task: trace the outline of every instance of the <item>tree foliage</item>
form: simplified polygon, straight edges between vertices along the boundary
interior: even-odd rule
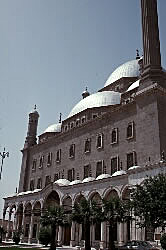
[[[0,226],[0,243],[2,243],[3,235],[7,234],[6,233],[6,232],[2,226]]]
[[[162,249],[166,250],[166,233],[164,233],[161,237],[160,241]]]
[[[97,203],[93,201],[88,201],[85,199],[83,199],[79,202],[81,203],[75,203],[75,205],[74,205],[71,217],[72,221],[74,221],[78,223],[83,225],[85,230],[85,248],[86,250],[90,250],[91,249],[90,242],[90,225],[94,224],[97,222],[101,221],[102,215],[102,209],[100,205],[97,205]]]
[[[124,201],[117,197],[112,197],[108,200],[103,200],[103,221],[107,221],[109,224],[109,248],[110,250],[114,250],[115,248],[114,240],[115,238],[115,230],[117,223],[123,222],[129,220],[131,220],[130,211],[130,202],[128,201]]]
[[[40,230],[38,238],[40,243],[46,246],[50,243],[51,239],[51,232],[50,227],[41,227]]]
[[[66,219],[66,216],[64,212],[63,207],[59,206],[55,206],[53,207],[49,207],[47,211],[45,212],[43,216],[41,216],[41,222],[42,226],[47,227],[45,226],[50,226],[51,230],[51,244],[50,248],[51,250],[56,249],[56,230],[59,225],[61,225],[61,226],[65,223]]]
[[[140,219],[138,223],[137,224],[141,227],[150,227],[154,229],[158,227],[160,227],[164,228],[166,225],[166,175],[162,174],[159,174],[158,176],[152,177],[149,178],[144,181],[143,185],[137,185],[132,194],[132,204],[135,216],[138,216]]]

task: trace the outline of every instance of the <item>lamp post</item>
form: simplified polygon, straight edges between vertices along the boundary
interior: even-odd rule
[[[0,151],[1,160],[1,164],[0,175],[0,179],[1,181],[2,171],[4,160],[6,157],[9,157],[9,152],[5,152],[5,147],[2,153]]]

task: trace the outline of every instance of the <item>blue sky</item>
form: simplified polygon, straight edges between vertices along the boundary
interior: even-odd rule
[[[36,104],[40,117],[38,131],[38,135],[42,133],[49,125],[58,122],[60,111],[63,115],[61,119],[65,119],[73,107],[81,98],[81,94],[87,85],[89,92],[92,93],[103,87],[105,82],[113,70],[122,63],[135,58],[137,47],[142,52],[142,40],[140,6],[140,0],[23,0],[0,0],[0,105],[1,109],[0,116],[0,152],[2,152],[4,145],[10,153],[10,157],[5,159],[3,170],[3,176],[0,182],[0,218],[2,214],[3,201],[2,197],[6,196],[14,192],[18,185],[21,163],[21,152],[27,132],[28,114]],[[166,0],[158,0],[158,5],[162,62],[163,67],[166,68],[166,49],[165,18]]]

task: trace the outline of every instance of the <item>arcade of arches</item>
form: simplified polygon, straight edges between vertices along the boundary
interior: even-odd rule
[[[12,213],[14,216],[14,230],[22,230],[23,233],[21,241],[31,243],[38,243],[37,237],[40,227],[40,217],[44,212],[48,206],[54,205],[63,205],[66,214],[70,214],[72,207],[76,202],[80,202],[81,199],[94,200],[99,204],[104,197],[107,201],[110,197],[117,196],[123,199],[129,199],[129,190],[126,186],[124,189],[120,191],[114,188],[109,188],[108,190],[104,190],[103,193],[94,190],[88,193],[82,192],[77,193],[72,195],[68,194],[63,195],[59,190],[49,190],[43,195],[44,199],[40,196],[25,200],[11,204],[10,203],[4,208],[3,218],[5,221],[7,213],[6,212],[8,208],[9,214],[8,220],[10,224]],[[70,225],[66,225],[63,227],[59,226],[57,233],[58,244],[69,245],[71,246],[82,245],[84,241],[84,228],[80,225],[74,222]],[[109,238],[109,228],[106,222],[102,222],[91,226],[91,246],[103,248],[108,246]],[[135,239],[137,236],[135,235],[139,233],[139,238],[141,233],[142,232],[136,232],[136,228],[133,222],[129,224],[118,223],[115,229],[115,240],[116,244],[121,245],[129,239],[131,239],[133,234]],[[8,232],[6,237],[10,238],[12,232]]]

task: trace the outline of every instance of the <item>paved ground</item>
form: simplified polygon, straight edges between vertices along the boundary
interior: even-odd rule
[[[31,244],[25,243],[27,244],[23,243],[19,243],[19,245],[16,245],[14,242],[10,241],[3,241],[2,245],[0,245],[0,249],[1,248],[5,249],[5,247],[12,247],[27,248],[38,248],[44,250],[50,249],[49,248],[49,246],[47,247],[42,246],[44,245],[38,244]],[[77,247],[73,247],[73,248],[69,246],[61,246],[63,247],[58,247],[55,249],[60,250],[80,250]]]

